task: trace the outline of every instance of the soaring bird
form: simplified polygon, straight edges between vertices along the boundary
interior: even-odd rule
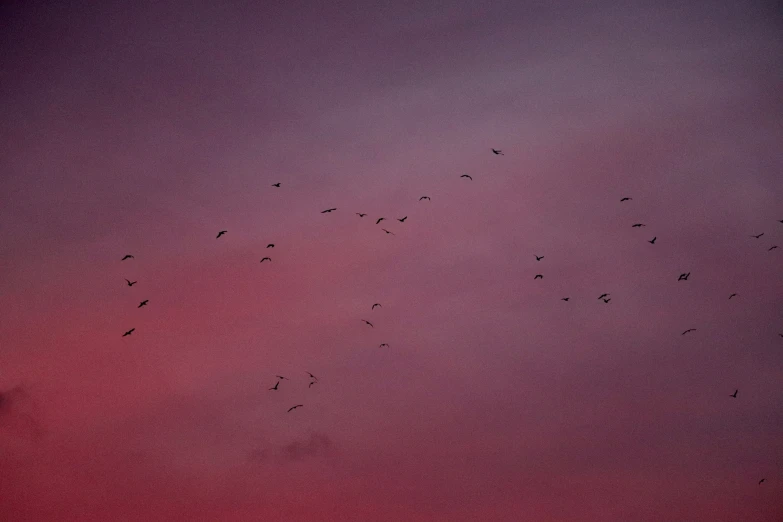
[[[608,304],[610,302],[611,298],[607,298],[609,299],[603,299],[604,302]]]
[[[655,242],[657,238],[657,236],[653,238],[654,239],[648,241],[649,243],[654,244],[655,244]]]
[[[380,218],[376,221],[376,224],[378,224],[382,221],[386,219],[383,217],[382,217]]]
[[[398,222],[399,221],[404,223],[407,218],[407,216],[406,216],[402,218],[398,218]]]
[[[371,310],[372,310],[376,307],[382,307],[380,303],[376,303],[372,305]]]
[[[431,200],[431,198],[427,196],[423,196],[419,198],[419,201],[426,199],[427,200]]]
[[[381,348],[385,346],[385,347],[389,347],[390,346],[386,343],[381,343],[379,346],[379,348]]]
[[[736,293],[732,293],[729,297],[730,300],[733,297],[739,295]]]
[[[386,234],[397,235],[393,233],[384,228],[382,229]]]
[[[308,388],[309,388],[318,381],[311,381],[308,386]]]
[[[783,220],[779,220],[780,223],[783,223]]]
[[[364,213],[355,213],[360,217],[364,217],[368,214]]]
[[[337,209],[335,208],[329,208],[331,209],[327,209],[323,211],[320,212],[322,213],[329,213]]]
[[[318,381],[318,378],[313,375],[313,374],[308,371],[305,372],[315,381]]]
[[[277,375],[276,374],[276,378],[280,379],[281,380],[291,380],[283,376]]]
[[[372,327],[374,327],[372,323],[366,320],[362,319],[363,322]]]
[[[537,261],[539,261],[544,258],[544,256],[540,256],[534,255]]]
[[[135,330],[135,328],[133,328],[123,334],[122,337],[128,336],[132,334]]]
[[[609,295],[609,293],[605,293],[600,296],[599,296],[598,300],[603,299]]]
[[[771,251],[779,247],[776,245],[773,246],[768,249],[768,251]]]
[[[641,223],[637,223],[637,224],[632,225],[632,229],[633,228],[643,227],[647,225]]]
[[[273,187],[278,187],[278,188],[280,187],[280,183],[279,182],[277,183],[272,184]]]
[[[730,395],[731,397],[736,398],[737,398],[738,388],[734,393]]]
[[[271,258],[269,257],[265,257],[260,260],[261,264],[262,263],[266,260],[269,260],[271,263]]]
[[[132,286],[138,282],[136,281],[131,282],[130,280],[126,279],[127,284],[129,287]]]
[[[497,155],[504,155],[501,150],[497,150],[493,148],[492,147],[492,152]]]
[[[277,381],[275,385],[272,387],[268,389],[270,390],[278,390],[278,388],[280,381]]]
[[[764,235],[763,231],[762,233],[761,233],[757,235],[752,235],[749,237],[753,237],[757,239]]]
[[[692,329],[689,329],[681,333],[683,334],[680,335],[684,335],[692,331],[693,331],[697,330],[694,328],[690,328]]]
[[[219,238],[226,233],[228,232],[225,230],[220,230],[216,238]]]
[[[565,297],[563,298],[560,299],[567,302],[568,301],[569,301],[570,298],[568,297]]]
[[[459,177],[463,178],[467,178],[471,180],[473,179],[470,175],[466,174],[464,174]]]
[[[627,201],[633,199],[629,197],[623,197],[620,201],[622,202]]]
[[[763,478],[757,483],[760,485],[764,482],[765,482],[765,480],[767,479]]]
[[[266,248],[274,248],[275,246],[276,245],[271,243],[267,245]]]
[[[683,280],[687,281],[690,274],[690,272],[686,273],[683,273],[679,276],[678,281]]]
[[[534,280],[537,279],[541,279],[544,277],[540,274],[536,274],[538,275],[535,275]]]
[[[138,306],[138,308],[140,308],[148,304],[148,300],[143,300]]]
[[[301,407],[304,405],[300,404],[298,405],[296,405],[288,409],[287,411],[290,412],[295,409],[299,407]]]
[[[120,260],[132,259],[135,257],[132,255],[126,255]]]

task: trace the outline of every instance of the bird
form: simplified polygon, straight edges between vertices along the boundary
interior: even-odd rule
[[[654,239],[647,241],[651,244],[655,244],[655,242],[657,238],[657,235],[656,237],[652,238]]]
[[[364,217],[368,214],[364,213],[355,213],[360,217]]]
[[[765,482],[765,480],[767,479],[763,478],[757,483],[760,485],[764,482]]]
[[[382,221],[386,219],[383,217],[382,217],[380,218],[376,221],[376,224],[378,224]]]
[[[609,293],[605,293],[600,296],[599,296],[598,300],[603,299],[609,295]]]
[[[757,239],[758,239],[765,234],[763,232],[757,235],[752,235],[749,237],[753,237]]]
[[[543,256],[534,255],[537,261],[539,261],[545,257]]]
[[[496,155],[504,155],[501,150],[497,150],[493,148],[492,147],[492,152]]]
[[[216,238],[219,238],[226,233],[228,232],[225,230],[220,230]]]
[[[372,305],[371,310],[373,310],[376,306],[378,307],[382,307],[380,303],[376,303]]]
[[[678,281],[683,280],[687,281],[690,274],[690,272],[686,273],[684,273],[679,276]]]
[[[386,234],[397,235],[393,233],[384,228],[382,229]]]
[[[768,251],[771,251],[779,247],[776,245],[773,246],[768,249]]]
[[[276,245],[271,243],[267,245],[266,248],[274,248],[275,246]]]
[[[315,381],[318,381],[318,378],[313,375],[313,374],[308,371],[305,372]]]
[[[628,197],[623,197],[620,201],[622,202],[630,200],[632,200],[632,198]]]
[[[277,187],[279,188],[281,184],[279,182],[277,183],[272,184],[273,187]]]
[[[287,411],[290,412],[295,409],[299,407],[301,407],[304,405],[300,404],[298,405],[296,405],[288,409]]]
[[[272,387],[268,389],[270,390],[278,390],[278,388],[280,381],[277,381],[275,385]]]
[[[737,398],[738,388],[734,393],[730,395],[731,397],[736,398]]]
[[[783,223],[783,220],[779,220],[780,223]]]
[[[123,334],[122,337],[128,336],[132,334],[135,330],[135,328],[133,328]]]
[[[148,303],[148,300],[143,300],[138,306],[138,308],[140,308],[144,306]]]
[[[732,293],[729,297],[730,300],[733,297],[739,295],[736,293]]]
[[[470,175],[466,174],[464,174],[459,177],[463,178],[467,178],[471,180],[473,179]]]
[[[276,378],[280,379],[281,380],[291,380],[283,376],[277,375],[276,374]]]
[[[320,212],[322,213],[329,213],[337,209],[335,208],[329,208],[331,209],[327,209],[323,211]]]
[[[385,346],[385,347],[389,347],[390,346],[386,343],[381,343],[379,346],[379,348],[381,348]]]
[[[610,302],[611,298],[607,298],[609,299],[603,299],[604,302],[608,304]]]
[[[311,381],[308,386],[308,388],[309,388],[318,381]]]
[[[402,222],[404,223],[407,218],[407,216],[406,216],[402,218],[397,219],[399,220],[398,221]]]
[[[372,323],[366,320],[362,319],[363,322],[372,327],[374,327]]]
[[[694,328],[690,328],[692,329],[689,329],[681,333],[683,334],[680,335],[684,335],[692,331],[693,331],[697,330]]]
[[[632,225],[632,229],[633,228],[643,227],[647,225],[641,223],[637,223],[637,224]]]
[[[560,299],[567,302],[568,301],[569,301],[570,298],[568,297],[565,297],[563,298]]]
[[[427,196],[423,196],[419,198],[419,201],[426,199],[427,200],[431,200],[431,198]]]
[[[538,274],[534,276],[534,280],[537,279],[542,279],[544,275]]]
[[[127,254],[129,255],[125,255],[121,260],[132,259],[134,259],[134,257],[135,256]]]
[[[130,280],[126,279],[127,284],[129,287],[132,286],[138,282],[136,281],[131,282]]]
[[[271,258],[269,257],[265,257],[260,260],[261,264],[262,263],[266,260],[269,260],[271,263]]]

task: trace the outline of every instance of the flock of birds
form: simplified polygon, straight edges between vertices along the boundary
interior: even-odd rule
[[[273,386],[268,391],[277,391],[282,381],[291,380],[284,376],[276,375],[277,380]],[[318,378],[308,371],[309,380],[308,389],[319,382]],[[607,304],[611,301],[610,293],[603,293],[597,299]],[[680,274],[677,280],[687,282],[692,272],[686,272]],[[296,404],[287,409],[288,413],[304,406],[303,404]],[[226,229],[217,232],[216,240],[229,233]],[[144,299],[139,303],[138,308],[142,308],[149,303],[149,299]],[[642,228],[648,226],[643,223],[634,223],[631,228]],[[326,214],[336,211],[338,208],[328,208],[320,212]],[[122,337],[130,336],[136,329],[134,327],[125,332]],[[764,236],[764,232],[749,236],[759,240]],[[139,282],[126,279],[127,286],[132,287]],[[386,217],[378,217],[375,222],[376,226],[386,220]],[[633,197],[621,197],[620,203],[632,201]],[[365,318],[360,320],[370,327],[374,327],[373,323]],[[120,261],[126,261],[135,257],[127,253]],[[492,153],[496,155],[504,155],[501,150],[492,148]],[[431,201],[430,197],[425,195],[420,197],[418,201]],[[379,303],[375,303],[370,307],[371,311],[383,306]],[[684,330],[681,335],[696,331],[696,327]],[[468,174],[463,174],[459,177],[472,181],[472,176]],[[265,255],[259,262],[272,261],[271,257]],[[534,254],[536,261],[542,261],[545,256]],[[396,235],[391,231],[384,228],[380,228],[385,234]],[[737,399],[739,390],[735,389],[734,393],[728,396]],[[658,238],[654,236],[648,242],[654,246]],[[405,223],[408,217],[396,218],[399,223]],[[354,213],[361,218],[367,217],[368,213]],[[534,280],[543,279],[543,274],[535,274]],[[738,293],[730,293],[728,300],[737,297]],[[771,245],[767,250],[771,251],[777,249],[778,245]],[[276,182],[271,187],[281,188],[281,182]],[[380,343],[379,348],[389,347],[389,343]],[[571,297],[561,297],[562,301],[569,302]],[[276,244],[270,243],[265,248],[274,248]],[[762,478],[757,484],[762,484],[766,479]],[[778,221],[783,225],[783,219]],[[780,337],[783,337],[783,333],[779,333]]]

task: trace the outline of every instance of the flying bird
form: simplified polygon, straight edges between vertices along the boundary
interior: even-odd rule
[[[610,302],[611,298],[607,298],[609,299],[603,299],[604,302],[608,304]]]
[[[419,198],[419,201],[426,199],[427,200],[431,200],[431,198],[427,196],[423,196]]]
[[[271,263],[271,258],[269,257],[265,257],[260,260],[261,264],[262,263],[266,260],[269,260]]]
[[[540,274],[536,274],[538,275],[535,275],[534,280],[537,279],[541,279],[544,277]]]
[[[681,335],[684,335],[692,331],[693,331],[697,330],[694,328],[690,328],[692,329],[689,329],[683,332]]]
[[[780,223],[783,223],[783,220],[779,220]]]
[[[270,390],[278,390],[278,388],[280,381],[277,381],[275,385],[272,387],[268,389]]]
[[[381,348],[385,346],[385,347],[389,347],[390,346],[386,343],[383,343],[379,345],[379,348]]]
[[[136,281],[131,282],[130,280],[126,279],[127,284],[129,287],[132,286],[138,282]]]
[[[273,187],[278,187],[278,188],[280,187],[280,183],[279,182],[277,183],[272,184]]]
[[[399,220],[398,221],[402,222],[404,223],[407,218],[407,216],[406,216],[402,218],[397,219]]]
[[[765,480],[767,479],[763,478],[757,483],[760,485],[764,482],[765,482]]]
[[[366,320],[362,319],[363,322],[372,327],[374,327],[372,323]]]
[[[397,235],[393,233],[384,228],[382,229],[386,234]]]
[[[140,308],[144,306],[148,303],[148,300],[143,300],[138,306],[138,308]]]
[[[376,224],[378,224],[382,221],[386,219],[383,217],[382,217],[380,218],[376,221]]]
[[[779,247],[776,245],[773,246],[768,249],[768,251],[771,251]]]
[[[632,229],[633,228],[643,227],[647,225],[641,223],[637,223],[637,224],[632,225]]]
[[[655,244],[655,242],[657,238],[657,236],[653,238],[654,239],[648,241],[649,243],[654,244]]]
[[[598,300],[603,299],[609,295],[609,293],[605,293],[600,296],[599,296]]]
[[[266,248],[274,248],[275,246],[276,245],[271,243],[267,245]]]
[[[729,297],[730,300],[733,297],[739,295],[736,293],[732,293]]]
[[[122,337],[128,336],[132,334],[135,330],[135,328],[133,328],[123,334]]]
[[[620,201],[622,202],[627,201],[633,199],[629,197],[623,197]]]
[[[738,388],[734,393],[730,395],[731,397],[736,398],[737,398]]]
[[[752,235],[749,237],[753,237],[757,239],[758,239],[765,234],[763,232],[757,235]]]
[[[678,281],[683,280],[687,281],[690,274],[690,272],[686,273],[684,273],[679,276]]]
[[[318,381],[311,381],[308,386],[308,388],[309,388]]]
[[[537,261],[539,261],[544,258],[544,256],[540,256],[534,255]]]
[[[492,147],[492,152],[496,155],[504,155],[501,150],[497,150],[493,148]]]
[[[378,307],[382,307],[380,303],[376,303],[372,305],[371,310],[373,310],[376,306]]]
[[[133,259],[134,259],[134,256],[132,255],[126,255],[120,260]]]
[[[301,407],[304,405],[300,404],[298,405],[296,405],[288,409],[287,411],[290,412],[295,409],[299,407]]]
[[[291,380],[283,376],[277,375],[276,374],[276,378],[280,379],[281,380]]]
[[[322,213],[329,213],[337,209],[335,208],[329,208],[331,209],[327,209],[323,211],[320,212]]]
[[[305,372],[315,381],[318,381],[318,378],[313,375],[313,374],[308,371]]]
[[[568,301],[569,301],[570,298],[568,297],[565,297],[563,298],[560,299],[567,302]]]
[[[470,175],[466,174],[464,174],[459,177],[463,178],[467,178],[471,180],[473,180],[473,179]]]
[[[355,213],[360,217],[364,217],[368,214],[364,213]]]
[[[226,233],[228,232],[225,230],[220,230],[216,238],[219,238]]]

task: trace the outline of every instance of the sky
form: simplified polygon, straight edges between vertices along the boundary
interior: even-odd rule
[[[783,22],[780,2],[705,2],[357,1],[3,2],[0,6],[0,353],[0,519],[13,521],[170,520],[376,522],[470,521],[677,522],[780,521],[783,517],[783,281]]]

